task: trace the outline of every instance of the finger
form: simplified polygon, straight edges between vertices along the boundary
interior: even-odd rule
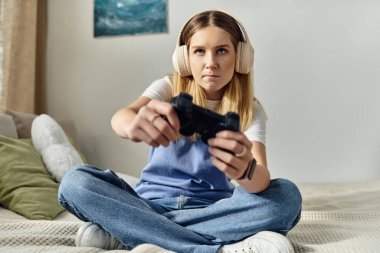
[[[239,142],[247,147],[251,148],[251,141],[249,140],[248,139],[245,134],[241,132],[237,132],[226,130],[222,131],[221,131],[216,134],[216,137],[218,137],[226,139],[233,139]]]
[[[249,158],[252,154],[251,152],[252,146],[252,142],[248,139],[244,133],[239,132],[227,131],[223,131],[223,133],[217,134],[215,140],[212,140],[209,145],[219,145],[217,146],[223,145],[221,146],[226,145],[226,147],[225,148],[236,154],[239,154],[238,157],[244,157],[248,156]]]
[[[226,174],[229,178],[234,179],[239,178],[243,175],[244,171],[241,171],[237,170],[233,167],[228,164],[227,164],[215,157],[211,157],[211,162],[221,171]]]
[[[160,144],[158,143],[149,136],[143,129],[139,128],[137,129],[136,129],[129,135],[131,140],[134,141],[141,141],[150,145],[154,147],[158,147]]]
[[[174,128],[176,132],[178,132],[180,128],[180,123],[177,115],[174,108],[170,103],[158,101],[159,100],[151,100],[147,105],[148,108],[153,110],[154,111],[158,114],[166,116],[167,119],[170,125]]]
[[[131,138],[140,138],[140,140],[149,144],[152,145],[152,143],[158,143],[159,145],[168,146],[170,141],[166,136],[162,133],[147,119],[152,118],[154,122],[155,120],[153,114],[150,110],[146,108],[142,108],[139,112],[135,119],[133,124],[130,129],[128,135]]]
[[[176,131],[178,133],[180,129],[180,122],[177,114],[173,106],[169,105],[171,106],[170,108],[165,115],[167,119],[171,125]]]
[[[141,108],[137,116],[136,120],[140,126],[148,135],[160,144],[164,146],[168,146],[170,141],[178,139],[178,133],[170,126],[168,122],[162,119],[161,115],[150,107],[146,106]]]
[[[152,123],[154,127],[164,135],[168,140],[173,141],[178,139],[179,135],[169,124],[166,120],[161,117],[158,117],[154,119]]]
[[[160,119],[160,117],[157,118],[157,119],[152,122],[146,121],[148,120],[143,120],[141,123],[141,127],[144,131],[148,137],[149,138],[145,138],[149,141],[151,141],[151,139],[155,142],[166,147],[167,146],[170,144],[170,140],[165,134],[155,127],[154,122]]]
[[[221,149],[227,150],[231,153],[235,155],[237,157],[241,158],[245,157],[250,154],[250,150],[251,146],[248,146],[248,147],[244,144],[234,139],[226,139],[219,137],[217,137],[209,140],[208,144],[213,147],[217,147]]]
[[[233,139],[226,139],[219,137],[211,139],[210,139],[208,143],[210,146],[215,147],[222,149],[227,150],[231,153],[235,154],[240,152],[243,148],[243,144],[242,144],[237,141]]]
[[[241,161],[243,160],[238,158],[234,155],[227,151],[219,149],[220,148],[209,147],[209,152],[211,155],[219,160],[229,166],[233,169],[237,171],[240,171],[244,166],[244,161]]]
[[[247,146],[241,145],[242,149],[242,151],[237,153],[235,151],[235,156],[240,158],[244,157],[247,153],[248,151],[246,147]]]

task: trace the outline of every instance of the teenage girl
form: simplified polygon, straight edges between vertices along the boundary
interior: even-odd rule
[[[193,16],[184,26],[179,36],[173,57],[174,73],[152,83],[136,101],[115,113],[111,123],[116,135],[135,142],[144,142],[151,146],[150,159],[134,189],[110,170],[102,170],[89,165],[79,165],[66,174],[60,185],[59,198],[61,205],[87,223],[79,229],[76,240],[77,246],[94,246],[104,248],[132,248],[145,243],[154,244],[171,251],[183,253],[248,252],[254,249],[259,252],[292,252],[293,248],[284,235],[298,223],[301,210],[301,195],[295,184],[285,179],[271,179],[267,164],[266,149],[266,118],[262,105],[254,98],[251,72],[253,65],[253,48],[243,27],[236,19],[221,11],[204,11]],[[193,103],[222,114],[232,111],[239,114],[241,131],[221,131],[205,144],[198,136],[184,137],[179,134],[180,123],[176,113],[169,100],[181,92],[186,92],[193,96]]]

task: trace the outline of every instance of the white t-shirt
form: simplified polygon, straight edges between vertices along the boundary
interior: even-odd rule
[[[250,141],[258,141],[266,145],[266,127],[267,117],[263,108],[259,101],[255,99],[254,104],[254,118],[251,123],[249,127],[244,133]],[[172,82],[170,76],[166,76],[163,78],[155,81],[144,91],[142,95],[151,99],[155,99],[168,102],[172,97]],[[210,100],[206,100],[206,107],[211,110],[217,107],[220,101]]]

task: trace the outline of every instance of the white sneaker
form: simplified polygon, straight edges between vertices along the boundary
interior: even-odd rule
[[[278,233],[267,231],[263,231],[258,233],[239,242],[227,245],[225,245],[220,248],[219,253],[294,253],[294,249],[292,245],[288,239],[284,236]]]
[[[80,228],[78,229],[75,240],[75,245],[78,247],[93,247],[105,249],[109,250],[118,249],[127,249],[127,247],[121,243],[118,239],[113,236],[93,223],[89,222],[85,222],[87,223],[82,224]]]

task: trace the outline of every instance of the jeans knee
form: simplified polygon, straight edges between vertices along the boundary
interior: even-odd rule
[[[87,164],[79,164],[81,165],[77,165],[73,166],[69,171],[68,170],[62,179],[58,190],[58,198],[63,198],[61,197],[65,196],[65,198],[70,198],[71,195],[79,192],[79,188],[86,188],[86,182],[89,182],[91,177],[91,170],[98,169]]]
[[[264,191],[257,193],[247,193],[242,187],[238,187],[234,192],[232,205],[236,204],[239,208],[245,212],[248,217],[258,217],[252,226],[253,231],[256,231],[256,225],[260,223],[261,229],[275,231],[286,235],[286,233],[296,225],[299,220],[301,210],[302,200],[300,192],[297,186],[291,181],[284,179],[275,179],[270,182],[269,187]]]
[[[300,214],[302,205],[302,197],[300,192],[297,186],[292,182],[286,179],[276,179],[271,181],[271,186],[277,189],[277,193],[280,197],[277,199],[281,202],[279,206],[281,210],[280,212],[285,220],[289,220],[292,224],[299,219]]]

